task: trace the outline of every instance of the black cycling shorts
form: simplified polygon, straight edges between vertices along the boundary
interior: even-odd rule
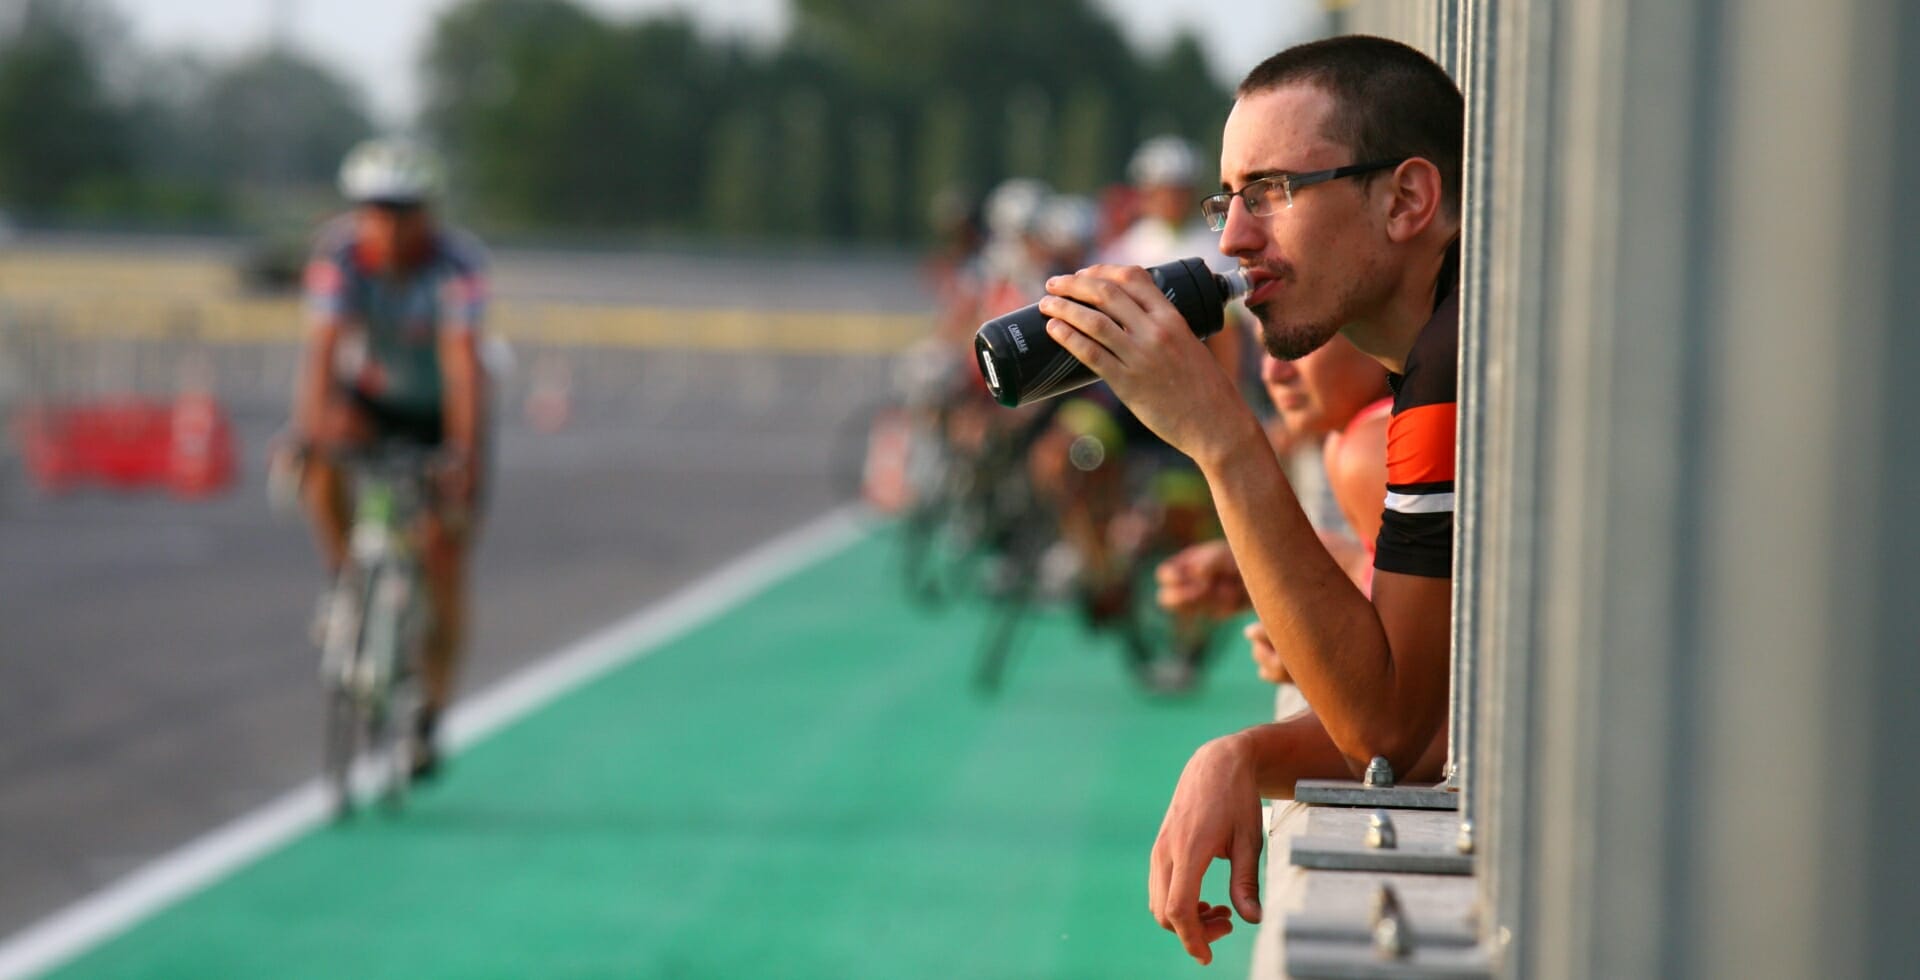
[[[378,401],[354,388],[342,385],[338,389],[371,423],[375,442],[398,441],[426,447],[436,447],[442,445],[445,439],[444,418],[439,411],[424,413],[408,412]]]

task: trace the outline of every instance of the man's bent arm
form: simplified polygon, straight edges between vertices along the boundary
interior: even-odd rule
[[[1399,776],[1410,776],[1445,719],[1450,613],[1450,580],[1378,572],[1370,603],[1320,543],[1253,417],[1224,423],[1245,429],[1229,450],[1199,459],[1254,607],[1292,677],[1356,776],[1374,755],[1385,756]]]

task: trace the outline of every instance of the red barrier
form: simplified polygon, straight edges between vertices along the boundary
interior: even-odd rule
[[[88,483],[123,489],[162,486],[183,497],[206,497],[231,487],[236,470],[232,423],[224,408],[208,393],[183,394],[172,403],[129,397],[116,397],[92,403],[32,406],[15,418],[14,437],[35,485],[45,493],[62,493]]]

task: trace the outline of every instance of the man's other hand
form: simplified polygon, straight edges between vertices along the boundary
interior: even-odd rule
[[[1201,882],[1212,859],[1223,858],[1230,862],[1229,900],[1245,921],[1258,923],[1262,914],[1258,899],[1259,863],[1263,840],[1259,794],[1242,735],[1214,739],[1197,750],[1183,771],[1155,843],[1150,861],[1149,892],[1150,911],[1162,927],[1174,931],[1190,955],[1204,965],[1212,961],[1211,943],[1232,932],[1232,922],[1226,906],[1211,906],[1200,899]]]

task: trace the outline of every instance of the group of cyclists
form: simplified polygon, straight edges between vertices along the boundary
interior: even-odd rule
[[[1149,266],[1179,258],[1202,257],[1218,272],[1235,267],[1199,216],[1197,185],[1203,168],[1195,147],[1180,136],[1162,135],[1143,142],[1127,165],[1128,182],[1096,199],[1052,191],[1036,178],[1011,178],[987,193],[971,216],[949,198],[935,212],[947,246],[928,266],[939,308],[936,333],[908,355],[908,398],[924,406],[922,438],[941,441],[954,466],[1002,466],[1011,455],[1045,525],[1022,530],[1047,537],[1036,575],[1017,587],[1073,598],[1088,623],[1097,626],[1154,602],[1151,565],[1160,565],[1158,595],[1163,611],[1201,630],[1245,609],[1245,598],[1190,595],[1181,582],[1225,550],[1205,482],[1189,460],[1156,437],[1102,384],[1012,411],[989,398],[972,357],[972,335],[981,323],[1039,299],[1048,278],[1095,264]],[[1386,385],[1381,371],[1343,341],[1296,364],[1261,354],[1247,315],[1230,310],[1229,327],[1206,342],[1227,377],[1238,379],[1249,402],[1270,410],[1274,449],[1320,491],[1318,514],[1328,544],[1362,578],[1369,573],[1365,545],[1378,529],[1377,499],[1367,504],[1365,488],[1380,467],[1366,462],[1383,455]],[[1203,643],[1177,656],[1133,649],[1130,664],[1152,690],[1177,691],[1191,687],[1207,653]],[[1248,628],[1254,658],[1269,679],[1285,679],[1258,629]],[[869,485],[869,497],[905,510],[915,492]],[[918,486],[920,495],[954,492],[949,481]],[[991,539],[982,543],[1005,554],[1018,543]],[[1334,498],[1342,485],[1353,490],[1344,506]]]

